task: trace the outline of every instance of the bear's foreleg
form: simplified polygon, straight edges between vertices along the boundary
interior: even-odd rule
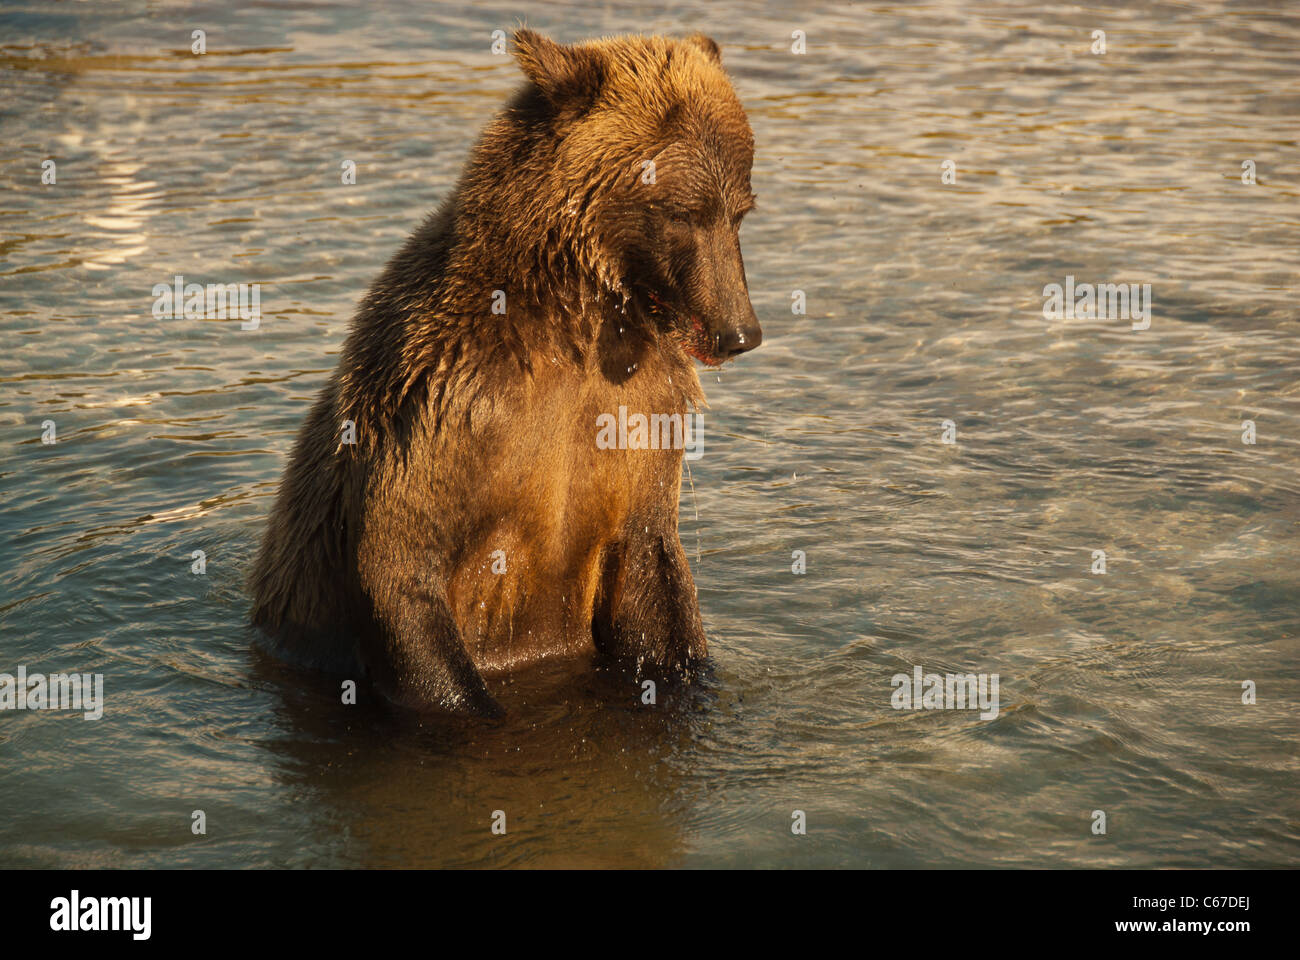
[[[375,617],[380,629],[383,649],[369,659],[374,680],[382,692],[394,702],[418,710],[434,710],[485,717],[501,716],[504,712],[487,690],[485,683],[466,650],[446,602],[426,586],[400,585],[386,592],[386,598],[375,600]]]
[[[598,650],[606,655],[634,660],[663,669],[683,669],[707,656],[707,646],[695,588],[686,555],[675,532],[661,532],[630,542],[622,551],[607,553],[593,627],[593,639]]]

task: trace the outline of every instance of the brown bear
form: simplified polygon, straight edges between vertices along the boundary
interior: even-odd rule
[[[483,715],[502,712],[484,681],[546,657],[588,652],[663,670],[681,670],[705,657],[706,643],[693,580],[677,531],[683,449],[603,449],[596,441],[601,415],[688,414],[704,402],[692,358],[713,366],[759,345],[762,333],[750,303],[738,236],[741,219],[751,207],[752,132],[712,39],[629,36],[565,46],[523,28],[513,38],[526,81],[479,139],[453,192],[399,250],[360,304],[337,365],[297,437],[251,578],[252,616],[282,656],[369,681],[390,700],[419,708]]]

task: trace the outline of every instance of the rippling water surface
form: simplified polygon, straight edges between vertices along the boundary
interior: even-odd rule
[[[1300,615],[1300,331],[1294,290],[1300,231],[1300,11],[1292,4],[1181,2],[1095,7],[1029,3],[707,4],[442,5],[416,1],[378,4],[16,3],[0,14],[0,670],[103,672],[108,706],[100,722],[47,713],[0,713],[0,864],[24,866],[939,866],[1244,866],[1300,863],[1296,741]],[[741,234],[764,346],[706,380],[706,449],[682,495],[682,538],[692,558],[715,665],[709,682],[649,711],[581,665],[527,673],[503,694],[513,712],[501,725],[431,724],[359,708],[346,712],[303,678],[251,656],[243,581],[295,430],[331,367],[358,297],[408,232],[450,190],[472,140],[520,79],[490,37],[521,19],[565,41],[624,31],[713,34],[756,131],[758,209]],[[254,333],[229,320],[154,319],[151,288],[178,273],[193,281],[261,283],[263,323]],[[892,710],[891,677],[914,668],[999,674],[1001,713]],[[1076,280],[1152,284],[1151,328],[1135,332],[1127,320],[1045,320],[1043,286]],[[508,812],[507,837],[487,832],[495,809]],[[357,185],[340,185],[341,160],[357,162]],[[206,30],[207,54],[191,54],[191,30]],[[793,29],[807,32],[807,54],[788,51]],[[791,835],[794,809],[807,812],[808,835]],[[42,160],[56,160],[57,184],[41,185]],[[207,812],[207,836],[190,833],[194,809]],[[192,551],[206,552],[207,575],[190,573]],[[1107,834],[1092,835],[1093,810],[1107,812]],[[58,443],[41,443],[43,421],[55,421]]]

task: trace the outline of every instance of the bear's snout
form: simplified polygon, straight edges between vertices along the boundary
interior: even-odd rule
[[[762,330],[751,308],[748,322],[728,327],[718,338],[716,352],[721,360],[728,360],[759,346],[762,341]]]
[[[724,362],[759,346],[762,341],[762,331],[749,297],[739,239],[734,230],[721,225],[707,234],[696,247],[697,265],[693,289],[696,295],[690,298],[693,314],[703,317],[709,341],[708,351],[715,362]]]

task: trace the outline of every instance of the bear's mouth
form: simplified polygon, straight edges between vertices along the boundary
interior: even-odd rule
[[[707,330],[699,317],[675,308],[651,291],[646,291],[645,295],[651,305],[650,313],[658,315],[665,315],[671,320],[671,334],[686,353],[708,367],[714,368],[721,367],[724,360],[715,353],[716,346],[715,339]]]

